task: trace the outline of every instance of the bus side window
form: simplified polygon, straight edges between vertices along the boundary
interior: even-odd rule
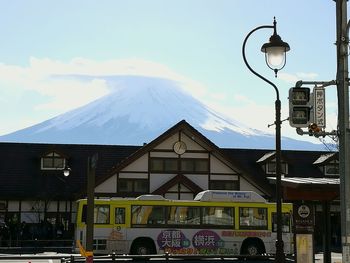
[[[167,220],[168,218],[168,224],[181,225],[199,225],[200,223],[200,208],[198,207],[194,207],[188,206],[190,207],[184,206],[174,206],[169,209],[168,210],[168,215]]]
[[[144,225],[148,224],[149,225],[164,224],[165,222],[165,207],[157,206],[150,206],[146,205],[142,206],[134,205],[136,206],[132,206],[132,224],[135,225]]]
[[[289,233],[290,231],[290,227],[291,217],[290,213],[282,213],[282,232],[285,233]],[[273,232],[277,232],[277,215],[276,213],[272,213],[272,228]]]
[[[97,224],[109,224],[110,222],[110,209],[109,205],[95,205],[94,214],[94,223]]]
[[[165,207],[157,206],[153,206],[153,208],[148,218],[147,223],[148,224],[164,224],[165,222]]]
[[[115,224],[125,224],[125,208],[115,208]]]
[[[241,207],[239,208],[240,212],[239,217],[240,227],[242,229],[267,229],[267,209],[265,208],[249,207]]]
[[[207,225],[228,226],[234,226],[234,211],[232,207],[205,207],[202,209],[202,213],[203,217],[202,220],[203,224]]]
[[[109,224],[110,220],[109,217],[109,205],[95,205],[94,210],[94,223],[97,224]],[[81,222],[86,223],[87,219],[87,205],[83,205]]]

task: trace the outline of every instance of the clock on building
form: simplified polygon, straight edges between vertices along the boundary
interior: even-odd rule
[[[173,148],[174,152],[180,155],[181,155],[186,152],[187,148],[186,144],[184,143],[186,142],[181,141],[177,141],[173,146]]]

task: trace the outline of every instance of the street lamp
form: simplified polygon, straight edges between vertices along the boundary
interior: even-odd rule
[[[242,48],[242,53],[245,64],[252,73],[272,86],[276,92],[275,111],[275,122],[276,132],[275,136],[276,142],[276,201],[277,227],[276,251],[275,262],[285,262],[284,247],[282,236],[282,203],[281,196],[282,198],[281,189],[281,102],[279,96],[279,91],[276,85],[269,80],[262,76],[252,69],[246,59],[245,50],[247,39],[256,31],[262,29],[268,29],[270,28],[274,30],[273,34],[270,38],[268,43],[265,43],[260,50],[265,53],[265,60],[268,67],[274,71],[276,77],[279,70],[280,70],[285,66],[286,60],[286,54],[290,49],[288,43],[282,41],[280,36],[277,34],[276,25],[277,24],[275,18],[274,19],[273,25],[265,25],[257,27],[250,32],[249,33],[244,40]]]
[[[67,164],[63,169],[63,174],[66,178],[67,177],[70,175],[71,169]]]

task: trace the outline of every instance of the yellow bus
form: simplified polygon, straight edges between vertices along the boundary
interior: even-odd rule
[[[134,199],[126,198],[96,199],[94,210],[94,253],[110,253],[140,255],[169,253],[174,254],[202,254],[247,255],[274,254],[275,250],[276,230],[276,204],[268,202],[261,196],[254,192],[248,191],[232,191],[208,190],[199,193],[193,200],[170,200],[158,195],[143,195]],[[282,228],[285,254],[293,254],[292,213],[292,204],[282,203]],[[78,201],[77,221],[75,237],[82,244],[86,244],[86,222],[87,200],[82,199]]]

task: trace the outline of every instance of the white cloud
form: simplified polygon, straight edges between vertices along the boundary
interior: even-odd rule
[[[16,87],[17,90],[32,90],[48,98],[47,101],[36,106],[36,110],[41,110],[54,109],[63,112],[81,106],[107,94],[109,91],[105,81],[100,76],[132,75],[156,77],[174,80],[180,83],[189,92],[198,96],[202,96],[206,93],[206,89],[200,83],[178,74],[167,67],[161,64],[149,61],[137,59],[132,59],[97,61],[83,58],[75,58],[68,62],[59,61],[46,58],[41,59],[31,56],[28,67],[22,67],[11,65],[0,64],[0,82],[6,82],[12,88]],[[89,81],[84,81],[77,79],[67,78],[63,77],[72,75],[78,75],[89,76]],[[52,78],[52,76],[60,76],[60,78]]]
[[[274,132],[273,128],[268,128],[268,124],[274,123],[274,106],[258,105],[252,100],[242,95],[235,94],[234,97],[234,103],[225,105],[221,102],[209,101],[205,102],[208,106],[224,114],[229,117],[242,123],[251,128],[253,128],[270,133]]]
[[[293,74],[282,72],[278,74],[278,78],[288,83],[290,83],[295,84],[297,81],[302,80],[313,80],[317,78],[319,74],[315,73],[310,73],[300,72]]]
[[[312,80],[316,79],[319,75],[316,73],[311,73],[313,72],[308,73],[302,72],[298,72],[300,73],[296,73],[297,76],[302,79],[307,80]]]
[[[101,79],[94,79],[86,83],[79,82],[78,80],[60,80],[54,80],[49,83],[39,83],[37,89],[41,89],[41,93],[53,98],[45,103],[37,105],[35,108],[37,110],[64,110],[73,109],[79,106],[81,106],[102,96],[108,93],[108,88],[106,85],[105,80]],[[61,92],[57,92],[58,89]]]

